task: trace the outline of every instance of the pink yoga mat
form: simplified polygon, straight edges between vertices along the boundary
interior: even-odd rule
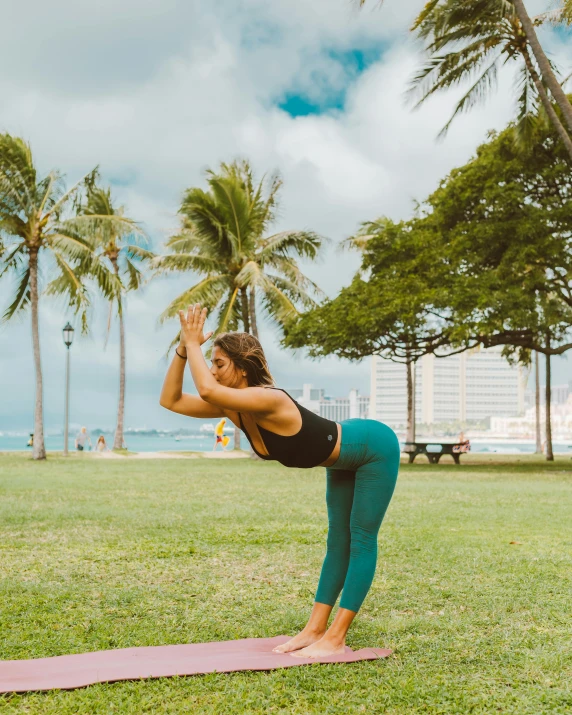
[[[203,674],[214,672],[254,671],[269,670],[316,663],[348,663],[387,657],[393,652],[387,649],[367,648],[353,652],[348,646],[343,654],[321,659],[296,658],[288,654],[278,654],[271,652],[274,647],[290,639],[286,635],[263,639],[247,639],[219,642],[149,647],[139,647],[26,660],[0,661],[0,693],[34,691],[57,689],[72,689],[97,683],[149,678]]]

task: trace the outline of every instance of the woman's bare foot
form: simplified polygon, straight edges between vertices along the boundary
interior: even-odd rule
[[[292,656],[303,658],[323,658],[338,654],[343,654],[345,651],[345,646],[343,642],[335,641],[326,637],[324,637],[310,645],[292,653]]]
[[[278,646],[273,649],[273,652],[280,653],[287,653],[301,649],[310,646],[320,640],[326,631],[316,631],[303,629],[299,634],[287,642]]]

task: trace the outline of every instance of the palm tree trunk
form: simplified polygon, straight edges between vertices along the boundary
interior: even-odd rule
[[[523,57],[527,68],[532,78],[541,99],[544,108],[554,128],[563,142],[571,158],[572,158],[572,139],[566,130],[554,108],[551,100],[527,50],[523,50]]]
[[[255,293],[255,287],[251,286],[249,294],[249,315],[250,319],[251,333],[257,338],[259,337],[258,333],[257,324],[256,314]]]
[[[542,453],[541,426],[540,397],[540,366],[539,353],[535,351],[535,430],[536,444],[535,453],[540,454]]]
[[[39,318],[38,314],[39,308],[38,281],[38,249],[31,249],[29,257],[32,336],[36,386],[35,401],[33,448],[32,454],[34,460],[42,460],[46,458],[43,422],[43,381],[41,363],[39,333]]]
[[[544,81],[561,111],[570,132],[572,132],[572,106],[551,67],[548,59],[541,46],[532,22],[525,7],[523,0],[512,0],[517,14],[539,67]]]
[[[406,442],[415,442],[415,396],[414,373],[414,362],[408,358],[406,365],[407,389],[407,419]]]
[[[243,324],[243,328],[244,332],[250,333],[249,308],[248,303],[247,288],[243,286],[240,290],[241,304],[241,309]]]
[[[124,321],[122,296],[118,295],[118,302],[119,331],[120,335],[120,367],[119,396],[116,429],[114,439],[113,450],[119,450],[123,448],[124,444],[124,422],[125,400],[126,366]],[[119,274],[119,269],[117,259],[112,257],[111,260],[115,274],[118,278]]]
[[[234,440],[233,449],[238,450],[241,448],[240,439],[241,441],[241,430],[235,424],[234,433]]]
[[[545,404],[546,416],[545,420],[546,426],[546,461],[554,461],[553,447],[552,442],[551,417],[551,357],[548,352],[546,355],[546,391]],[[547,346],[549,348],[549,341]]]

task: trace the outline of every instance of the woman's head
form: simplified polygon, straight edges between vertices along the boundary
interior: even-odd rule
[[[102,443],[105,444],[105,438],[103,434],[101,434],[98,439],[98,444]]]
[[[214,341],[212,355],[212,366],[211,371],[218,382],[228,387],[238,387],[246,380],[248,387],[261,386],[274,386],[274,381],[271,374],[261,345],[258,339],[249,333],[237,332],[219,334]]]

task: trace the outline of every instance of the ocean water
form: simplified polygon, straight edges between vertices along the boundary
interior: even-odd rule
[[[130,434],[126,435],[126,443],[128,450],[136,452],[177,451],[212,451],[214,443],[214,437],[211,433],[199,432],[193,434],[177,436],[169,434],[150,435]],[[535,450],[535,443],[531,440],[499,441],[471,441],[471,452],[476,453],[523,454],[532,454]],[[0,434],[0,452],[31,449],[26,447],[28,434]],[[63,435],[52,435],[48,434],[45,439],[47,451],[61,451],[63,447]],[[553,446],[555,453],[572,455],[572,440],[568,442],[555,442]],[[74,450],[75,433],[70,436],[68,450]],[[241,446],[244,450],[248,447],[246,438],[242,435]],[[113,435],[105,434],[108,446],[112,445]],[[233,446],[233,433],[228,433],[231,439],[228,448]],[[443,442],[453,442],[451,438],[444,438]],[[97,439],[92,436],[92,443],[94,447]]]
[[[177,451],[209,451],[213,449],[214,441],[214,436],[207,433],[198,433],[190,435],[177,437],[173,435],[153,435],[149,436],[134,434],[128,434],[125,440],[127,448],[131,451],[138,452]],[[29,435],[5,435],[0,435],[0,451],[29,450],[26,446]],[[63,435],[48,435],[45,438],[46,449],[50,451],[63,451]],[[70,435],[68,447],[70,451],[75,449],[75,433]],[[107,444],[110,448],[113,443],[113,435],[104,434]],[[91,436],[92,444],[94,448],[98,437]],[[233,447],[233,435],[228,435],[232,438],[227,448]],[[241,447],[245,446],[246,441],[243,437]]]

